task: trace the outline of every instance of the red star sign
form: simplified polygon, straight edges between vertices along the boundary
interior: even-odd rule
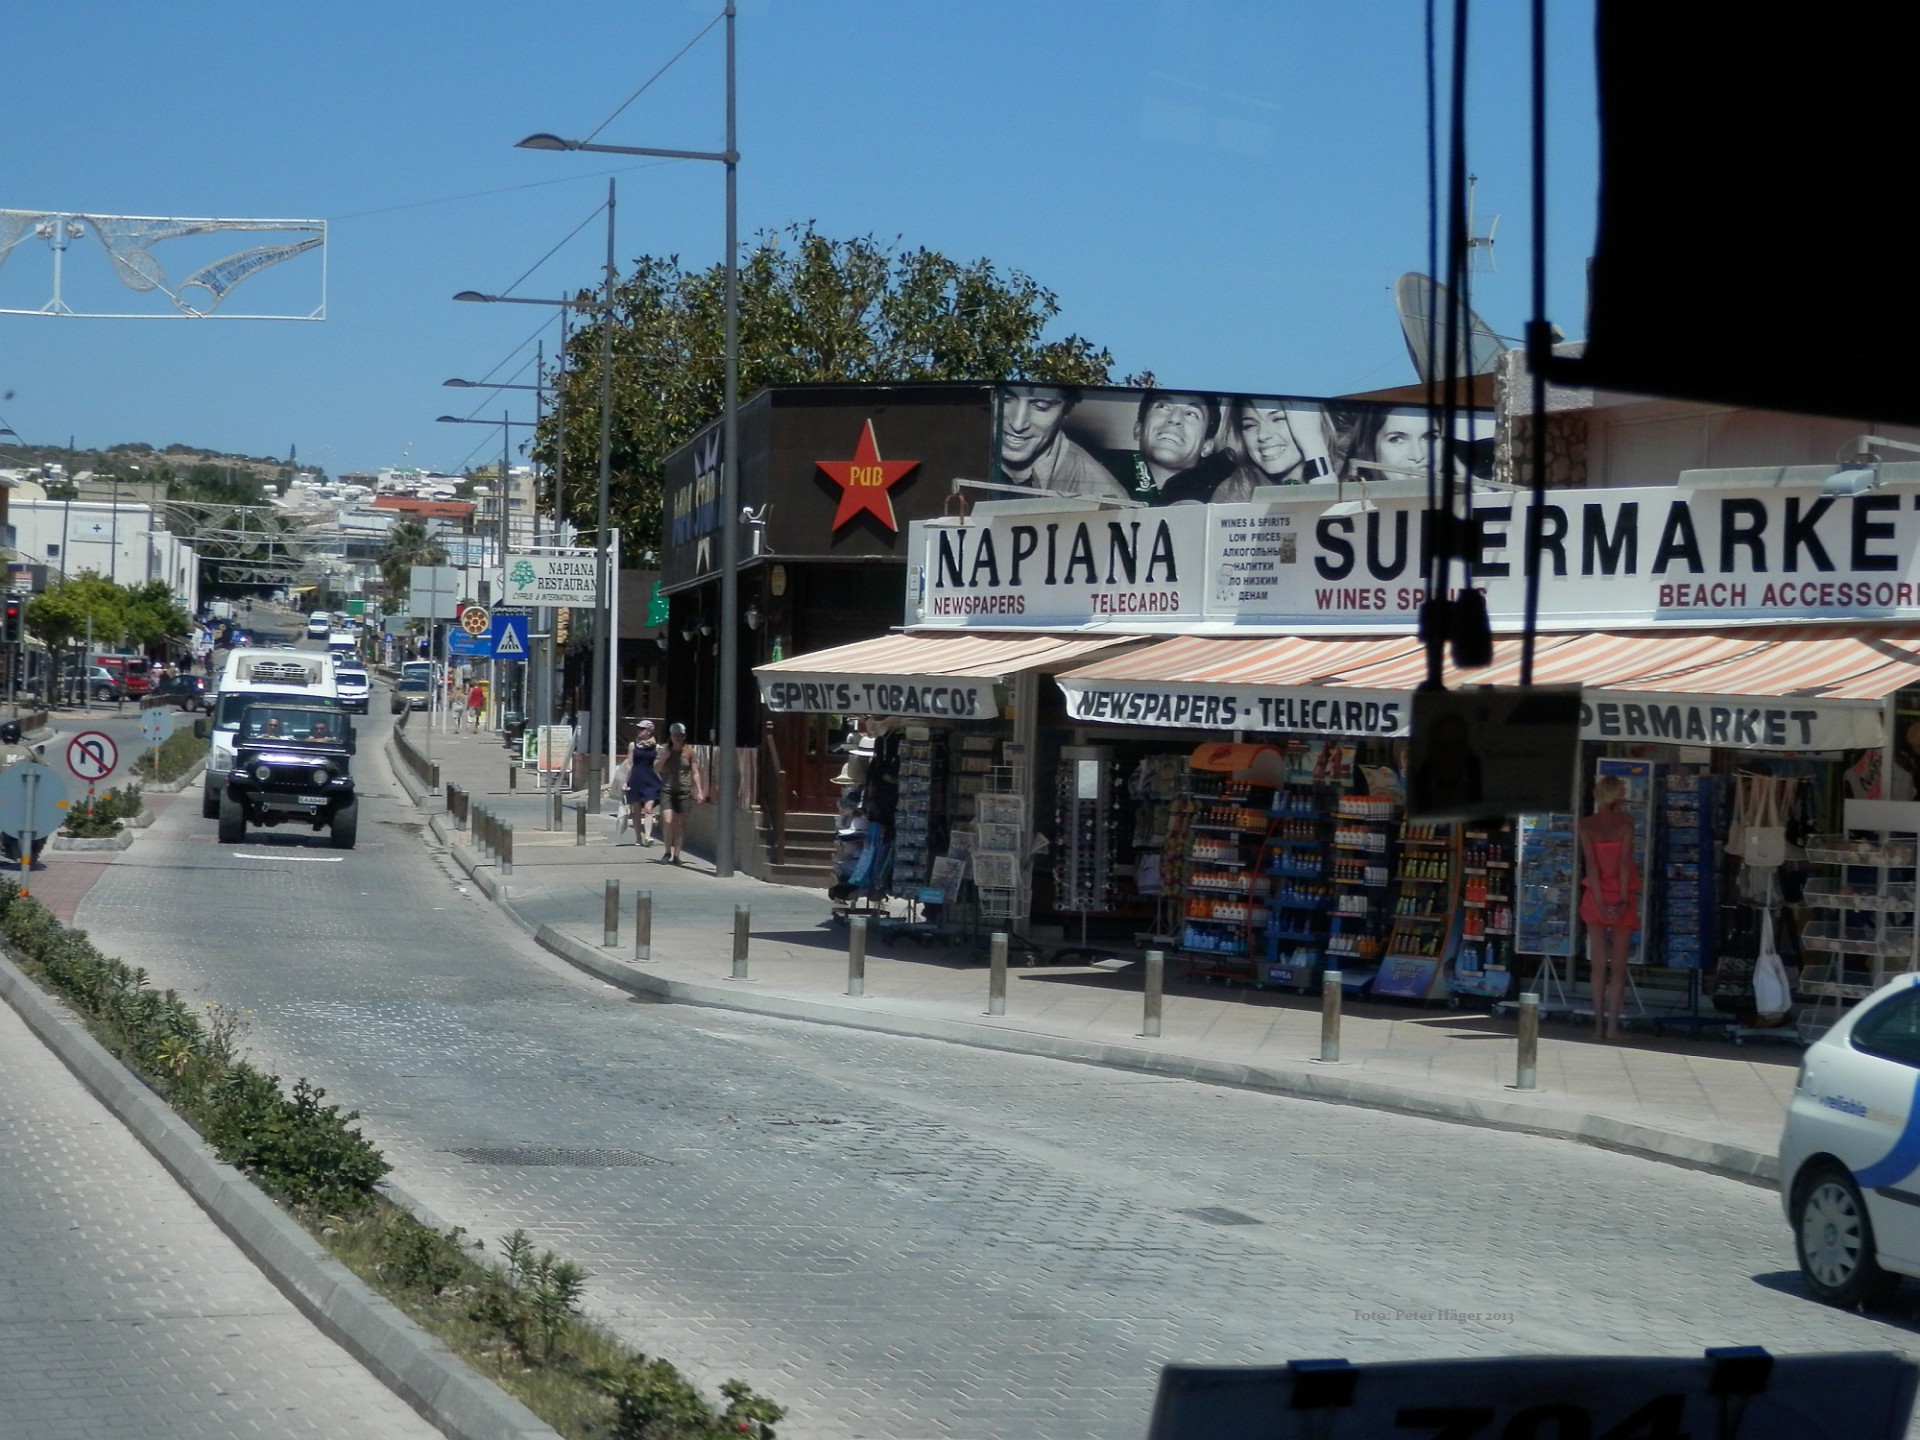
[[[894,483],[919,466],[919,460],[885,462],[879,455],[872,420],[868,418],[864,423],[854,458],[849,461],[816,461],[817,466],[842,487],[842,494],[831,528],[836,531],[864,511],[871,513],[892,532],[899,530],[888,493]]]

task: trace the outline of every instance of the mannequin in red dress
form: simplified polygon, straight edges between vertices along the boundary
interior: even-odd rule
[[[1582,893],[1579,914],[1588,927],[1595,1038],[1620,1039],[1619,1018],[1623,1002],[1631,938],[1638,924],[1639,861],[1634,853],[1633,819],[1620,808],[1627,792],[1626,782],[1617,775],[1600,776],[1594,787],[1595,811],[1580,821],[1578,831],[1582,862]]]

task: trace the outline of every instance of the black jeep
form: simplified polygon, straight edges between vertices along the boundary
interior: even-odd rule
[[[274,826],[287,822],[304,822],[317,831],[330,826],[332,846],[345,849],[355,845],[358,813],[357,798],[350,773],[350,758],[355,750],[351,721],[340,710],[293,702],[252,704],[242,712],[235,744],[235,759],[220,796],[217,837],[221,843],[241,843],[249,825]]]

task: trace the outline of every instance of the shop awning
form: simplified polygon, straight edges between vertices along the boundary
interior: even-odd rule
[[[891,634],[754,667],[765,705],[775,713],[835,713],[924,716],[943,719],[991,719],[1000,712],[997,687],[1026,670],[1051,672],[1077,664],[1101,652],[1132,647],[1138,639],[1110,635],[1063,637],[947,634]]]
[[[1659,741],[1773,751],[1858,749],[1882,743],[1882,700],[1906,686],[1920,686],[1920,633],[1865,626],[1746,627],[1732,632],[1594,632],[1540,636],[1536,645],[1534,682],[1584,686],[1583,731],[1587,738]],[[1056,677],[1074,719],[1177,727],[1393,736],[1407,733],[1411,693],[1426,677],[1426,654],[1412,636],[1259,640],[1181,637],[1076,667]],[[1520,640],[1502,636],[1487,670],[1447,673],[1449,686],[1518,684]]]

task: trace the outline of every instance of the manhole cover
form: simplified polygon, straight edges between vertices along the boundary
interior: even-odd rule
[[[1265,1223],[1253,1216],[1228,1208],[1216,1206],[1208,1206],[1185,1210],[1181,1213],[1211,1224],[1220,1225],[1257,1225]]]
[[[520,1167],[610,1168],[650,1166],[669,1163],[657,1157],[634,1150],[582,1147],[525,1146],[521,1147],[476,1147],[457,1149],[451,1152],[472,1163]]]

